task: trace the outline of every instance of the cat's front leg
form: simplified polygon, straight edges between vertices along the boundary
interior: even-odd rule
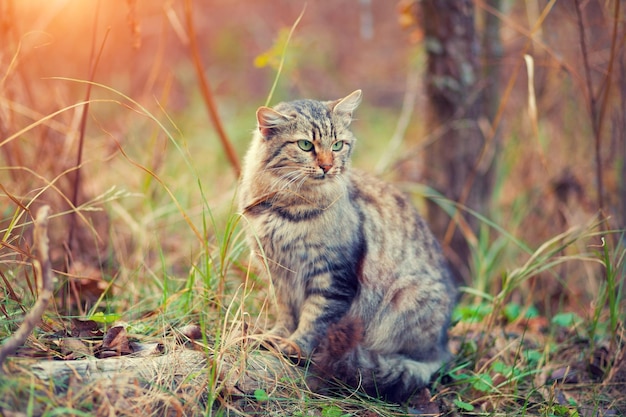
[[[297,328],[280,346],[281,350],[286,354],[292,356],[308,357],[326,335],[329,324],[338,322],[348,311],[357,291],[357,286],[353,274],[340,267],[331,272],[319,273],[309,278],[304,301],[301,308]]]
[[[294,312],[298,310],[290,307],[283,302],[277,302],[277,318],[271,330],[270,330],[264,334],[264,339],[286,356],[290,356],[297,357],[301,356],[299,346],[293,341],[292,336],[296,330],[297,324],[297,317],[294,316]]]
[[[293,309],[288,304],[288,300],[286,300],[284,295],[279,290],[276,299],[276,320],[272,328],[263,335],[264,339],[273,345],[277,347],[282,351],[281,345],[284,344],[286,339],[295,331],[297,326],[296,319],[292,313]]]

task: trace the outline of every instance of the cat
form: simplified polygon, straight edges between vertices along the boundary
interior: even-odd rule
[[[260,107],[256,114],[258,124],[244,162],[238,197],[241,212],[249,224],[247,232],[249,243],[269,269],[277,300],[276,323],[268,335],[284,354],[310,358],[310,368],[317,381],[335,379],[389,401],[402,402],[427,385],[433,375],[450,356],[447,344],[447,330],[456,297],[456,289],[439,245],[407,197],[391,185],[350,166],[356,139],[349,129],[354,111],[360,103],[362,92],[358,90],[342,99],[331,101],[301,100],[280,103],[273,108]]]

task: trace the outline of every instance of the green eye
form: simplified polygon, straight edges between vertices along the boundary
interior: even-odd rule
[[[344,144],[344,142],[342,141],[338,141],[333,144],[331,148],[334,151],[339,151],[343,148]]]
[[[311,151],[313,148],[313,144],[311,141],[305,140],[298,140],[297,145],[298,143],[299,148],[303,150],[304,151]]]

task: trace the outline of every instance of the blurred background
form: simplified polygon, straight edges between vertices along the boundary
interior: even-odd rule
[[[225,137],[238,159],[243,156],[254,128],[256,107],[266,104],[279,68],[281,73],[269,104],[298,98],[337,99],[361,88],[365,96],[353,127],[359,141],[353,165],[373,171],[409,191],[437,233],[461,283],[487,293],[496,291],[501,274],[524,261],[536,247],[576,225],[591,230],[623,229],[626,222],[626,62],[624,52],[624,13],[617,1],[515,1],[339,0],[330,2],[217,0],[193,1],[3,0],[0,4],[0,225],[2,235],[0,266],[5,282],[32,282],[32,271],[22,267],[30,261],[30,213],[42,204],[51,204],[55,214],[51,226],[54,265],[66,288],[63,297],[66,308],[85,312],[105,293],[124,294],[125,306],[160,298],[168,280],[186,280],[201,251],[216,251],[235,213],[236,170],[222,143]],[[556,271],[539,273],[513,296],[546,311],[583,306],[598,293],[601,276],[592,266],[569,263]],[[221,139],[208,112],[207,90],[224,132]],[[599,239],[563,251],[588,251]],[[203,92],[201,79],[210,83]]]

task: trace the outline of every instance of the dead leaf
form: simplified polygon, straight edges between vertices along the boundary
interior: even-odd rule
[[[102,336],[103,332],[99,328],[98,323],[92,320],[71,319],[71,329],[70,334],[72,337],[89,338],[98,338]]]
[[[553,371],[547,379],[547,383],[557,382],[558,383],[571,384],[575,384],[580,382],[579,373],[576,369],[573,369],[569,366],[565,367],[562,367]]]
[[[184,327],[180,328],[180,333],[187,338],[191,340],[198,340],[202,339],[202,332],[200,326],[193,324],[189,324],[191,325],[182,326]]]
[[[97,350],[96,355],[99,358],[103,358],[126,355],[133,353],[133,350],[130,345],[125,327],[121,325],[116,325],[118,326],[111,327],[104,336],[102,344]]]
[[[163,354],[165,350],[163,343],[157,343],[159,342],[151,343],[142,343],[130,342],[130,347],[136,357],[141,357],[157,355]]]
[[[59,340],[59,346],[63,355],[65,360],[73,360],[82,358],[93,355],[93,353],[89,346],[80,339],[76,338],[63,338]]]
[[[423,388],[423,389],[411,397],[409,401],[409,410],[410,414],[415,415],[440,415],[441,413],[439,406],[431,400],[431,394],[428,388]]]
[[[593,378],[600,380],[604,378],[610,361],[608,348],[602,346],[594,350],[591,362],[589,364],[589,370]]]
[[[78,306],[92,306],[100,299],[105,291],[110,290],[109,283],[103,279],[101,268],[95,266],[89,262],[85,262],[75,259],[71,264],[68,273],[72,288],[72,292],[76,295],[71,297],[71,308],[77,308],[78,311],[84,311]]]

